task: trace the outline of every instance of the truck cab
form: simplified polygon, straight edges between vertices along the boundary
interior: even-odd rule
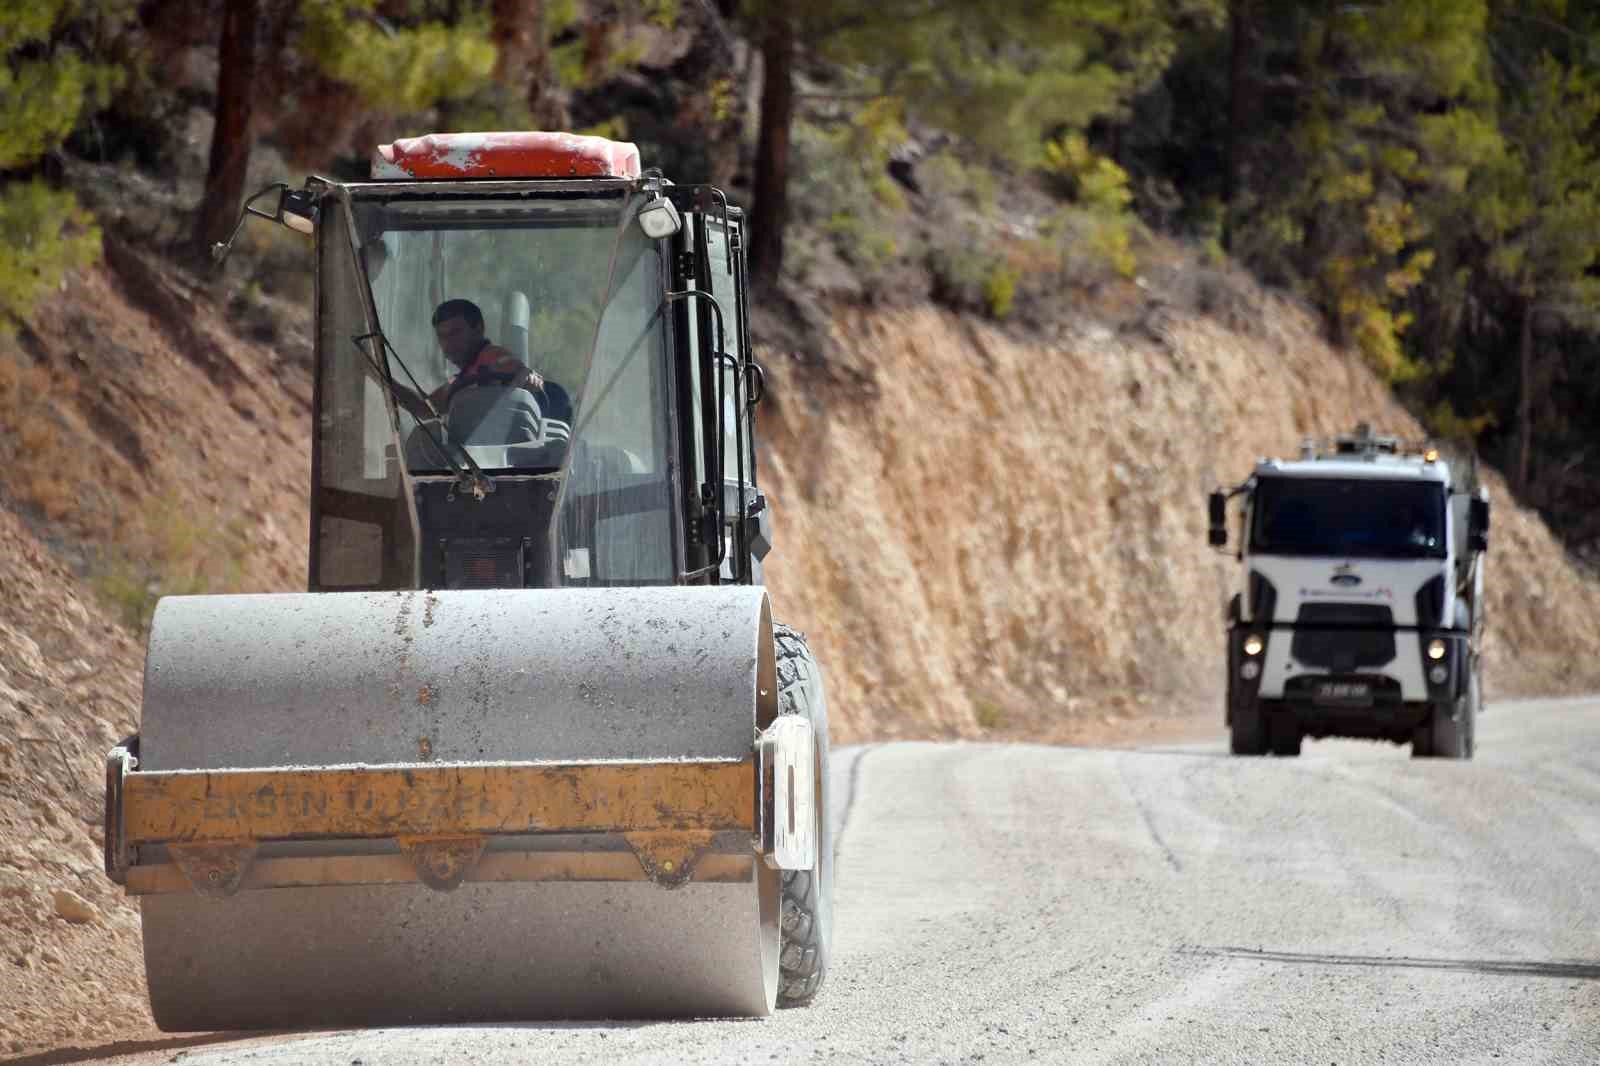
[[[1234,755],[1298,755],[1303,737],[1349,736],[1412,744],[1413,755],[1470,758],[1481,697],[1482,582],[1489,507],[1471,462],[1452,462],[1430,445],[1411,447],[1363,428],[1328,442],[1308,441],[1294,460],[1261,459],[1243,484],[1211,495],[1209,541],[1218,548],[1228,544],[1228,503],[1236,499],[1239,588],[1227,607],[1227,722]]]

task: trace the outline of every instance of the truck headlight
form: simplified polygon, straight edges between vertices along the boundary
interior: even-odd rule
[[[1256,634],[1251,634],[1245,637],[1242,645],[1242,649],[1245,655],[1253,657],[1258,655],[1262,652],[1264,645],[1262,638]]]
[[[1240,676],[1247,681],[1252,681],[1260,674],[1260,665],[1257,661],[1250,660],[1241,664],[1239,670]]]
[[[1434,638],[1428,644],[1426,650],[1427,657],[1431,660],[1441,660],[1445,657],[1447,650],[1447,645],[1442,639]]]
[[[1449,670],[1442,664],[1431,667],[1428,675],[1430,682],[1436,685],[1442,685],[1449,679]]]

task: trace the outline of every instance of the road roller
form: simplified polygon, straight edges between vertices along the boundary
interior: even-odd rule
[[[715,186],[676,184],[642,165],[635,145],[584,135],[527,132],[429,135],[380,146],[365,180],[318,178],[261,189],[242,211],[307,235],[315,266],[308,590],[304,593],[164,597],[149,632],[139,731],[108,753],[105,870],[139,902],[149,999],[158,1026],[173,1031],[603,1018],[758,1016],[814,1000],[829,968],[833,851],[828,813],[828,725],[821,673],[801,634],[774,621],[762,573],[772,542],[771,505],[758,484],[754,416],[765,382],[750,345],[744,214]]]

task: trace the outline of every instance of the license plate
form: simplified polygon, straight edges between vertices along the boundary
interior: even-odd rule
[[[1321,701],[1345,703],[1370,702],[1372,693],[1370,684],[1361,682],[1322,682],[1317,684],[1314,693],[1316,699]]]

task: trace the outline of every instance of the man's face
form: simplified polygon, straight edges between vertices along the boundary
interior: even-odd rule
[[[436,325],[436,335],[441,348],[447,358],[456,366],[465,366],[477,351],[484,334],[483,325],[472,326],[464,316],[455,316],[445,319]]]

